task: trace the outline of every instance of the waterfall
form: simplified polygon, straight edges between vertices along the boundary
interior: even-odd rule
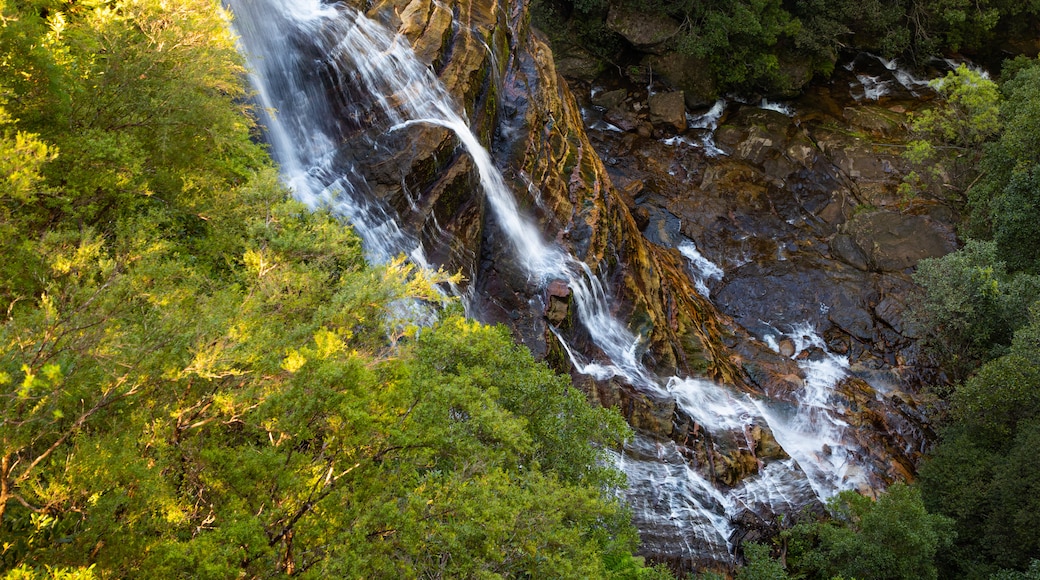
[[[646,394],[670,401],[710,433],[742,436],[756,426],[769,427],[792,458],[770,462],[731,489],[719,489],[692,467],[676,443],[654,441],[641,435],[614,458],[630,480],[629,498],[645,541],[669,553],[679,549],[690,558],[730,560],[735,516],[742,510],[793,509],[856,485],[841,438],[841,409],[833,407],[826,394],[845,370],[832,361],[806,370],[810,378],[798,405],[754,399],[701,379],[656,376],[640,363],[641,340],[613,315],[610,293],[590,267],[559,246],[545,241],[533,221],[521,213],[510,188],[434,73],[416,58],[406,39],[344,5],[311,0],[228,0],[235,17],[233,24],[249,64],[268,139],[284,180],[295,196],[312,208],[328,208],[350,221],[362,239],[369,259],[380,263],[403,253],[422,266],[427,262],[418,236],[402,229],[395,211],[375,196],[357,169],[371,150],[391,150],[405,141],[410,131],[440,129],[451,131],[472,159],[496,225],[508,241],[531,283],[542,286],[558,279],[567,282],[579,320],[606,359],[589,360],[557,335],[577,370],[602,380],[618,376]],[[686,253],[703,279],[723,276],[690,245]]]

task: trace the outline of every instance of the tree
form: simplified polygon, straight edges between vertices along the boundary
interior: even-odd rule
[[[967,190],[978,177],[978,162],[982,156],[984,144],[995,137],[1001,129],[1000,108],[1000,95],[997,84],[963,64],[942,78],[934,80],[930,83],[940,96],[940,105],[912,115],[911,128],[914,139],[909,142],[904,156],[923,173],[912,171],[902,185],[905,192],[936,191],[944,198],[949,198],[961,203],[967,200]]]
[[[1004,72],[1005,80],[1001,87],[1004,97],[1001,113],[1005,128],[997,141],[988,147],[981,164],[983,172],[978,185],[970,190],[971,230],[975,235],[991,237],[997,244],[999,255],[1012,271],[1040,272],[1040,252],[1033,241],[1039,232],[1037,224],[1040,217],[1040,156],[1037,152],[1040,147],[1040,65],[1037,60],[1020,58],[1007,63]]]
[[[1034,305],[1030,323],[1016,331],[1009,353],[984,365],[977,374],[956,389],[952,396],[951,421],[944,429],[940,443],[921,471],[921,484],[926,505],[935,512],[955,518],[958,537],[951,549],[941,554],[940,566],[949,577],[985,578],[1001,569],[1025,571],[1032,560],[1040,558],[1040,524],[1035,517],[1040,511],[1036,449],[1040,442],[1040,397],[1040,305]]]
[[[784,533],[789,543],[788,566],[813,578],[832,578],[839,576],[865,579],[919,579],[936,578],[935,554],[950,543],[953,537],[949,518],[926,511],[918,488],[896,482],[875,501],[850,491],[843,492],[828,503],[833,518],[825,521],[799,524]]]
[[[0,93],[8,113],[0,121],[0,248],[6,255],[0,274],[0,565],[16,578],[157,576],[213,578],[271,575],[326,577],[454,576],[663,577],[632,556],[637,538],[616,491],[622,479],[602,454],[627,436],[627,427],[617,413],[588,405],[585,396],[513,343],[505,330],[465,321],[437,288],[454,278],[438,272],[420,272],[400,259],[376,268],[365,264],[359,239],[335,217],[290,201],[262,147],[252,142],[239,59],[216,0],[0,3]]]
[[[1004,263],[998,259],[996,246],[991,242],[969,241],[964,248],[940,258],[921,260],[913,278],[924,289],[912,311],[912,319],[922,335],[923,344],[956,379],[964,378],[981,363],[1001,354],[1011,342],[1014,331],[1026,321],[1030,303],[1040,288],[1040,280],[1033,276],[1009,274]]]

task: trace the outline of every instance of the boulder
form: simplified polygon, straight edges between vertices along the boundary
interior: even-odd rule
[[[591,100],[594,105],[609,110],[619,108],[624,101],[628,96],[627,90],[622,88],[614,90],[599,92],[592,96]]]
[[[915,266],[922,259],[940,257],[956,249],[953,233],[948,226],[939,223],[926,216],[907,215],[892,211],[876,211],[857,215],[844,225],[845,232],[864,255],[871,269],[883,272],[899,272]]]
[[[706,60],[674,52],[670,52],[659,55],[648,55],[643,62],[644,66],[648,68],[654,77],[659,77],[670,86],[683,92],[686,105],[689,109],[703,108],[711,106],[718,99],[718,90],[711,69]]]
[[[664,125],[677,131],[683,131],[687,128],[684,96],[682,91],[667,92],[652,94],[648,100],[651,122],[656,125]]]
[[[660,51],[664,42],[674,37],[679,32],[681,24],[667,15],[653,13],[649,11],[641,11],[629,10],[615,5],[610,10],[606,23],[608,28],[622,36],[636,48],[642,51]]]
[[[589,82],[594,80],[605,70],[605,64],[602,60],[583,48],[576,46],[567,46],[558,51],[555,61],[556,71],[565,78]]]

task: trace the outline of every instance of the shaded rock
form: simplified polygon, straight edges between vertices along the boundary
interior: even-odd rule
[[[602,73],[606,66],[602,60],[585,50],[578,48],[572,48],[558,58],[555,63],[557,72],[566,78],[590,82],[594,80]]]
[[[828,316],[829,320],[846,332],[851,335],[865,341],[869,341],[873,337],[874,323],[872,316],[866,309],[845,303],[832,307]]]
[[[783,80],[783,86],[766,96],[778,98],[791,98],[800,94],[813,78],[813,66],[812,57],[787,51],[778,55],[779,72]]]
[[[642,118],[636,113],[619,109],[610,109],[603,116],[604,120],[616,126],[624,131],[636,131],[644,122]]]
[[[858,215],[845,224],[845,230],[855,244],[867,258],[870,268],[882,271],[899,272],[916,265],[921,259],[939,257],[953,251],[956,247],[949,228],[925,216],[917,216],[888,211],[877,211]]]
[[[902,180],[906,163],[894,148],[872,143],[863,136],[824,129],[818,129],[814,134],[818,147],[836,168],[853,184],[860,200],[864,203],[879,207],[897,205],[899,198],[897,190]]]
[[[687,107],[691,109],[703,108],[712,105],[718,97],[718,90],[708,62],[698,58],[673,52],[660,55],[650,55],[644,59],[644,63],[655,77],[660,77],[669,85],[683,92],[685,102]]]
[[[628,96],[628,91],[622,88],[609,91],[604,91],[594,95],[591,100],[593,104],[608,110],[618,108]]]
[[[686,129],[686,113],[683,91],[658,93],[651,95],[648,102],[651,122],[657,125],[666,125],[680,132]]]
[[[901,335],[904,331],[904,315],[907,307],[899,300],[890,296],[885,298],[875,307],[874,312],[878,319],[884,322]]]
[[[645,51],[654,51],[662,49],[660,45],[677,34],[680,29],[680,23],[668,16],[650,11],[633,11],[614,5],[610,10],[606,21],[607,27],[622,36],[636,48]]]
[[[863,251],[856,243],[851,236],[844,234],[838,234],[830,241],[830,249],[835,257],[856,268],[863,271],[867,271],[869,267],[867,256]]]
[[[739,113],[716,132],[716,141],[729,155],[762,167],[771,175],[781,179],[787,176],[796,167],[783,155],[789,147],[788,134],[792,127],[791,119],[779,112],[763,109],[746,109]],[[799,145],[810,147],[809,151],[801,152],[802,160],[806,160],[812,149],[811,143],[807,139],[798,141]],[[764,167],[768,161],[772,161],[769,167]]]
[[[844,107],[843,114],[846,121],[852,126],[867,131],[873,135],[880,137],[891,137],[903,131],[906,119],[905,115],[874,105]]]
[[[641,392],[629,385],[616,379],[593,382],[590,377],[582,375],[573,375],[576,385],[584,385],[583,390],[592,394],[594,399],[602,406],[607,408],[616,407],[632,427],[647,433],[653,433],[658,439],[667,440],[673,434],[673,419],[675,412],[675,400],[667,397],[657,397],[649,393]]]

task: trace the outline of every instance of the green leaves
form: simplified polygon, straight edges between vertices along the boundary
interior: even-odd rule
[[[783,534],[792,542],[788,559],[791,568],[813,578],[849,577],[853,578],[918,579],[937,578],[934,555],[952,541],[951,520],[944,516],[931,514],[926,511],[918,489],[901,483],[895,483],[875,501],[850,491],[841,493],[831,501],[829,507],[835,517],[832,521],[800,524]]]
[[[217,4],[210,0],[46,3],[46,22],[37,7],[0,5],[0,95],[9,104],[0,126],[0,317],[0,563],[16,577],[157,576],[215,578],[280,574],[318,577],[463,576],[607,577],[606,556],[630,555],[636,538],[615,491],[621,476],[604,461],[603,448],[619,444],[627,430],[618,414],[590,406],[583,395],[511,341],[506,330],[488,328],[453,315],[438,285],[456,279],[442,272],[422,273],[401,259],[376,268],[365,264],[359,239],[336,218],[289,201],[261,147],[250,142],[239,61]]]
[[[930,82],[941,98],[938,105],[913,114],[911,122],[912,138],[903,156],[917,169],[907,176],[901,189],[911,195],[925,193],[962,203],[968,199],[968,189],[977,181],[979,174],[978,164],[985,144],[995,138],[1002,129],[1000,113],[1001,97],[996,84],[963,64],[945,76]]]

